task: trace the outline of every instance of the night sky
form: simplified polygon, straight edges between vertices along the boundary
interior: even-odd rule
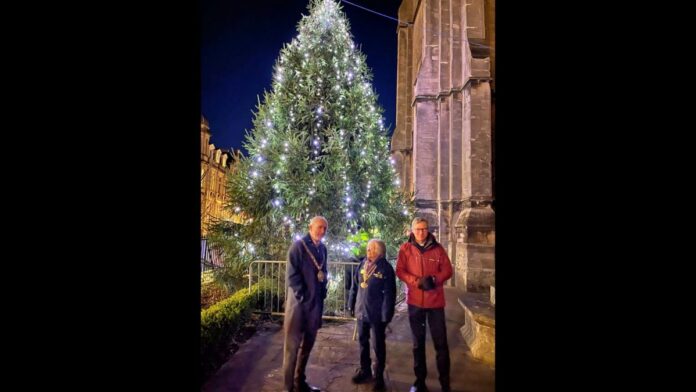
[[[257,96],[262,99],[264,90],[270,90],[273,66],[284,43],[290,42],[297,34],[296,27],[301,18],[301,14],[308,14],[307,6],[310,0],[256,0],[246,1],[214,0],[201,0],[201,111],[210,124],[212,134],[211,141],[217,148],[242,148],[245,130],[251,131],[253,115],[257,102]],[[379,97],[379,103],[384,110],[385,125],[391,135],[395,124],[396,71],[398,22],[342,2],[343,11],[347,16],[355,43],[367,57],[367,64],[373,75],[373,85]],[[401,0],[349,0],[351,2],[396,19]]]

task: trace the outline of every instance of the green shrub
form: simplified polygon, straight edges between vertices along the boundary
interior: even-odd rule
[[[200,301],[201,307],[201,311],[229,297],[231,293],[230,292],[227,286],[223,285],[216,281],[212,281],[204,283],[202,280],[201,286]]]
[[[258,285],[254,285],[250,289],[244,289],[240,290],[231,296],[201,311],[201,332],[200,341],[201,363],[203,375],[207,375],[218,366],[218,359],[225,352],[228,343],[230,339],[239,328],[249,319],[252,310],[255,304],[257,294],[259,289]]]

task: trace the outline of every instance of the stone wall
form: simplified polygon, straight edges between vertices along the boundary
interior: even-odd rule
[[[397,94],[397,111],[396,126],[392,139],[392,151],[403,189],[413,193],[418,215],[428,218],[432,231],[448,252],[455,267],[455,276],[450,282],[469,291],[488,291],[495,274],[494,252],[495,236],[494,213],[490,206],[492,201],[492,129],[491,64],[490,57],[479,57],[489,52],[477,50],[477,58],[472,55],[472,44],[491,46],[491,34],[487,23],[495,19],[486,12],[495,8],[486,0],[403,0],[398,17],[413,24],[401,24],[398,31]]]

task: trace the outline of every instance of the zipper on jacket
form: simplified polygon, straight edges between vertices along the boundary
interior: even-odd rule
[[[419,250],[418,254],[420,259],[421,269],[421,276],[423,277],[425,276],[424,271],[423,254]],[[422,298],[421,304],[421,308],[424,308],[425,291],[421,289],[422,294],[421,295],[421,300]]]

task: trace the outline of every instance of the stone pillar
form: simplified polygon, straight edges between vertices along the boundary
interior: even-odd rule
[[[494,213],[490,207],[492,200],[492,174],[490,62],[489,58],[473,58],[469,42],[485,40],[488,27],[484,10],[484,0],[404,0],[399,10],[399,18],[411,22],[398,27],[397,104],[396,126],[392,140],[392,151],[404,189],[413,191],[417,215],[428,219],[431,231],[446,249],[455,268],[455,274],[451,282],[465,290],[480,291],[483,286],[487,292],[494,277]]]
[[[406,24],[400,24],[397,30],[397,57],[397,85],[396,122],[394,132],[392,136],[391,147],[392,156],[395,160],[395,169],[401,181],[401,189],[407,192],[413,192],[412,163],[413,134],[411,101],[413,96],[412,84],[412,63],[411,59],[413,55],[412,41],[413,29]],[[414,8],[413,1],[407,2],[400,8],[400,18],[407,20],[411,17],[405,10],[409,7]]]
[[[495,243],[494,212],[489,205],[483,205],[473,202],[461,212],[456,224],[457,241],[456,286],[472,292],[488,293],[491,285],[495,285],[495,258],[494,247]]]

